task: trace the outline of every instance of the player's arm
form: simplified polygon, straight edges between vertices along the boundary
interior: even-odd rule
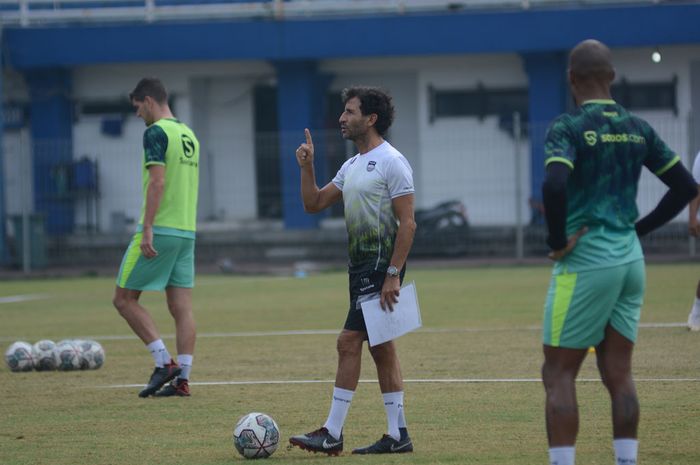
[[[399,270],[403,269],[413,242],[416,226],[414,215],[414,206],[415,198],[414,194],[407,194],[392,199],[392,207],[399,224],[395,240],[393,253],[389,263]],[[400,290],[400,277],[387,275],[385,279],[380,298],[380,306],[384,309],[386,305],[391,312],[393,309],[393,304],[397,302]]]
[[[333,183],[329,183],[321,189],[318,188],[313,177],[313,168],[311,168],[311,173],[305,173],[305,170],[302,170],[301,178],[302,190],[302,197],[304,209],[307,213],[318,213],[338,201],[342,198],[342,192]]]
[[[168,145],[168,140],[167,136],[161,127],[154,125],[146,130],[143,140],[145,163],[149,173],[149,181],[146,188],[144,215],[142,227],[142,239],[140,247],[143,255],[147,258],[155,257],[158,254],[153,245],[153,226],[157,212],[161,202],[165,186],[165,169],[166,153]]]
[[[161,202],[165,186],[165,165],[151,165],[148,167],[149,175],[149,181],[147,186],[146,199],[142,229],[143,233],[141,245],[141,251],[146,258],[156,257],[157,253],[153,246],[153,225],[155,217]]]
[[[542,192],[545,215],[548,231],[546,242],[550,249],[555,251],[563,249],[567,246],[566,228],[567,206],[567,194],[566,190],[567,182],[571,170],[569,166],[560,162],[552,162],[547,165],[546,169],[545,178],[542,187]]]
[[[547,131],[545,142],[545,177],[542,187],[543,204],[548,233],[546,241],[551,250],[549,258],[555,260],[559,260],[569,253],[575,246],[579,237],[587,231],[585,225],[571,237],[567,238],[566,233],[567,211],[567,183],[570,173],[573,169],[576,158],[575,141],[576,137],[571,130],[567,121],[568,116],[564,115],[555,120]]]
[[[548,256],[554,260],[558,260],[570,252],[575,246],[580,236],[586,232],[585,226],[571,237],[566,237],[567,203],[567,183],[571,170],[570,166],[563,162],[553,161],[547,164],[545,178],[542,187],[543,202],[548,233],[546,241],[552,251]]]
[[[342,191],[332,183],[329,183],[320,189],[317,185],[315,177],[315,172],[313,163],[314,157],[314,148],[312,138],[309,130],[305,128],[306,143],[301,144],[296,151],[296,156],[301,172],[301,194],[305,212],[316,213],[321,211],[340,200],[342,197]]]
[[[698,186],[689,171],[679,161],[674,164],[662,174],[658,175],[659,178],[669,189],[656,206],[650,213],[636,223],[635,228],[640,237],[656,229],[674,218],[692,200],[698,196]]]

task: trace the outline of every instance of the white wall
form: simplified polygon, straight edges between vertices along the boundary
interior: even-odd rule
[[[420,70],[419,87],[419,114],[424,192],[420,200],[421,205],[428,206],[450,199],[460,199],[467,208],[470,222],[475,225],[489,225],[514,224],[516,217],[516,201],[520,201],[527,222],[527,203],[529,196],[529,145],[526,139],[521,140],[520,195],[516,196],[516,151],[514,139],[498,127],[498,119],[494,116],[484,118],[470,117],[439,118],[430,123],[428,87],[432,86],[435,90],[475,89],[479,83],[491,88],[527,87],[527,79],[520,56],[513,54],[452,57],[431,60]]]
[[[475,88],[479,82],[490,87],[527,87],[527,80],[520,58],[514,54],[447,57],[422,57],[334,60],[324,62],[322,69],[337,75],[332,86],[335,91],[352,84],[375,85],[384,87],[391,91],[396,109],[396,120],[390,132],[391,141],[409,160],[414,170],[417,208],[429,207],[445,200],[457,199],[464,201],[473,224],[498,224],[513,223],[515,216],[515,155],[514,140],[499,129],[496,118],[487,118],[482,121],[475,117],[443,118],[430,123],[429,118],[428,85],[440,90]],[[521,181],[523,188],[521,198],[523,205],[527,204],[529,185],[529,160],[526,139],[522,145]]]
[[[646,47],[630,49],[613,49],[613,59],[616,70],[616,81],[625,78],[632,83],[638,83],[664,81],[670,81],[674,75],[678,78],[677,97],[680,118],[687,118],[690,113],[690,65],[692,61],[700,59],[700,46],[675,46],[659,48],[663,58],[660,63],[652,63],[651,54],[655,49]]]
[[[30,213],[33,209],[33,186],[31,173],[32,157],[30,146],[30,138],[28,129],[4,131],[2,141],[3,167],[4,181],[2,185],[5,202],[5,211],[7,215],[20,215],[25,208]]]
[[[120,227],[129,227],[131,231],[139,218],[142,201],[142,168],[143,152],[142,139],[145,126],[141,120],[133,116],[126,117],[122,135],[118,137],[109,137],[101,134],[102,117],[96,115],[82,116],[73,131],[74,155],[76,159],[86,157],[97,162],[100,189],[98,226],[102,232],[121,232]],[[78,225],[84,225],[86,221],[85,209],[77,205],[76,210],[76,221]],[[121,224],[113,224],[112,217],[121,216],[131,221],[132,226]]]
[[[261,62],[244,63],[200,63],[104,65],[75,68],[73,75],[73,90],[76,101],[90,101],[126,98],[142,76],[159,76],[174,99],[174,111],[177,118],[194,128],[200,141],[202,161],[200,167],[200,219],[215,217],[221,220],[255,218],[256,204],[252,100],[252,88],[257,80],[268,79],[271,74],[270,66]],[[142,198],[141,173],[143,122],[132,113],[126,116],[122,136],[114,137],[102,134],[100,127],[102,116],[81,116],[74,126],[74,151],[76,159],[85,156],[98,161],[101,191],[99,224],[102,231],[119,230],[112,217],[123,215],[134,221],[138,221]],[[76,212],[79,225],[85,222],[85,213],[79,206]],[[192,96],[196,88],[196,99]]]
[[[700,46],[676,46],[659,48],[663,58],[660,63],[653,63],[650,57],[655,48],[613,49],[613,58],[615,65],[617,82],[623,78],[632,83],[659,82],[668,82],[675,76],[678,80],[676,97],[678,109],[677,114],[670,110],[658,110],[632,111],[632,113],[647,120],[671,149],[677,153],[688,168],[692,167],[692,160],[695,154],[690,153],[690,142],[689,119],[693,110],[691,104],[690,66],[693,61],[700,59]],[[644,215],[654,208],[668,188],[646,169],[642,173],[637,199],[640,215]],[[677,219],[685,220],[688,212],[683,210]],[[700,108],[694,110],[700,113]]]
[[[25,208],[29,212],[33,212],[33,179],[31,175],[32,159],[31,143],[29,128],[5,130],[2,136],[2,151],[0,161],[2,163],[4,179],[0,179],[0,186],[3,190],[5,213],[9,215],[20,215]],[[25,102],[29,100],[28,90],[21,74],[4,66],[2,78],[2,91],[4,95],[4,101]],[[22,173],[23,168],[27,173]]]
[[[254,82],[246,78],[220,78],[209,79],[203,86],[204,100],[192,104],[207,115],[207,126],[199,131],[201,157],[200,174],[201,217],[223,220],[255,219],[257,214],[257,202],[252,90]]]
[[[84,66],[74,68],[73,77],[73,92],[76,99],[100,99],[106,96],[121,96],[126,98],[141,77],[156,76],[163,80],[170,93],[177,97],[189,95],[190,79],[206,77],[210,78],[232,76],[261,76],[273,74],[272,68],[268,64],[258,61],[248,62],[192,62],[141,64],[119,64]]]

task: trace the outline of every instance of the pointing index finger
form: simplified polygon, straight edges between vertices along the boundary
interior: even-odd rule
[[[305,129],[306,142],[308,145],[313,146],[313,143],[311,134],[308,128]]]

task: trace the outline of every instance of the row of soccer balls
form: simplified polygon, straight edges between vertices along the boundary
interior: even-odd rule
[[[93,340],[62,340],[57,344],[50,340],[41,340],[33,345],[23,341],[18,341],[11,344],[5,353],[5,361],[12,372],[24,372],[33,370],[44,371],[60,370],[65,371],[74,370],[97,369],[103,365],[105,358],[104,348],[97,342]]]

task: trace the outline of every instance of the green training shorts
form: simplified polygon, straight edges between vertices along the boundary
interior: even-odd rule
[[[645,269],[644,260],[637,260],[627,264],[576,273],[564,273],[552,276],[544,309],[543,336],[543,343],[549,346],[576,349],[585,349],[592,346],[597,346],[604,338],[606,326],[610,323],[614,329],[632,342],[636,341],[638,325],[645,287]]]
[[[154,290],[158,291],[163,290],[167,287],[175,287],[190,288],[194,287],[194,239],[166,235],[154,234],[153,244],[158,254],[155,258],[148,259],[143,256],[140,249],[142,233],[138,232],[134,235],[122,261],[116,282],[118,287],[134,290],[150,291]]]

